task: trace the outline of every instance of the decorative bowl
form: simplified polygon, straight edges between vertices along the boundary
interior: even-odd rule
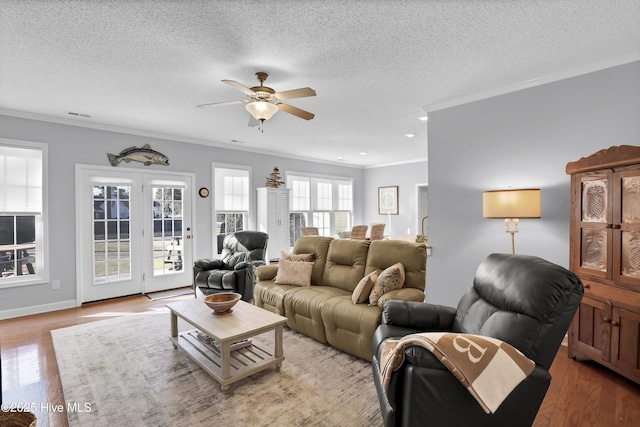
[[[232,312],[232,307],[241,299],[242,295],[238,293],[230,292],[225,292],[223,293],[219,293],[213,294],[206,296],[204,300],[205,304],[213,310],[214,314],[224,314]]]

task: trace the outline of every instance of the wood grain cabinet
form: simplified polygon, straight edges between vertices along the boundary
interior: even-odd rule
[[[580,275],[585,287],[585,294],[569,332],[569,357],[594,360],[640,384],[640,146],[618,146],[602,150],[588,157],[567,164],[566,171],[571,177],[570,269]]]

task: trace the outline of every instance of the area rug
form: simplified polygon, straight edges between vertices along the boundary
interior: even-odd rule
[[[199,426],[382,426],[382,420],[369,362],[354,357],[286,328],[283,335],[285,359],[280,371],[270,368],[234,383],[229,391],[222,392],[218,384],[179,349],[175,349],[169,339],[170,314],[164,309],[157,313],[131,315],[51,331],[67,407],[73,408],[68,415],[70,426]],[[268,346],[273,337],[272,332],[253,339]],[[179,329],[184,330],[193,328],[180,320]]]

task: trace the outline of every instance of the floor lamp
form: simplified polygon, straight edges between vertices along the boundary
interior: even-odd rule
[[[506,232],[511,234],[511,239],[512,253],[515,254],[515,249],[514,236],[518,231],[519,218],[540,218],[540,189],[520,189],[516,190],[503,190],[487,191],[483,193],[483,218],[499,218],[505,221]]]

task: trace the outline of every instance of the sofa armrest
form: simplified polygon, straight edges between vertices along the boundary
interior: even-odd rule
[[[253,266],[254,267],[258,267],[266,264],[261,260],[253,260],[251,261],[244,261],[240,262],[234,266],[234,270],[240,270],[248,268]]]
[[[405,327],[425,331],[450,331],[456,315],[456,309],[452,307],[432,304],[421,302],[392,300],[385,303],[382,316],[382,324]]]
[[[415,288],[401,288],[403,289],[394,290],[386,293],[381,296],[378,301],[378,306],[383,307],[385,302],[393,300],[410,301],[423,302],[425,298],[425,295],[423,291]]]
[[[194,267],[198,268],[201,271],[219,269],[225,269],[225,264],[222,260],[218,259],[206,259],[199,259],[194,262]]]
[[[256,279],[259,281],[271,280],[277,275],[278,265],[274,265],[270,264],[271,265],[264,265],[257,268],[255,273],[256,275]]]

